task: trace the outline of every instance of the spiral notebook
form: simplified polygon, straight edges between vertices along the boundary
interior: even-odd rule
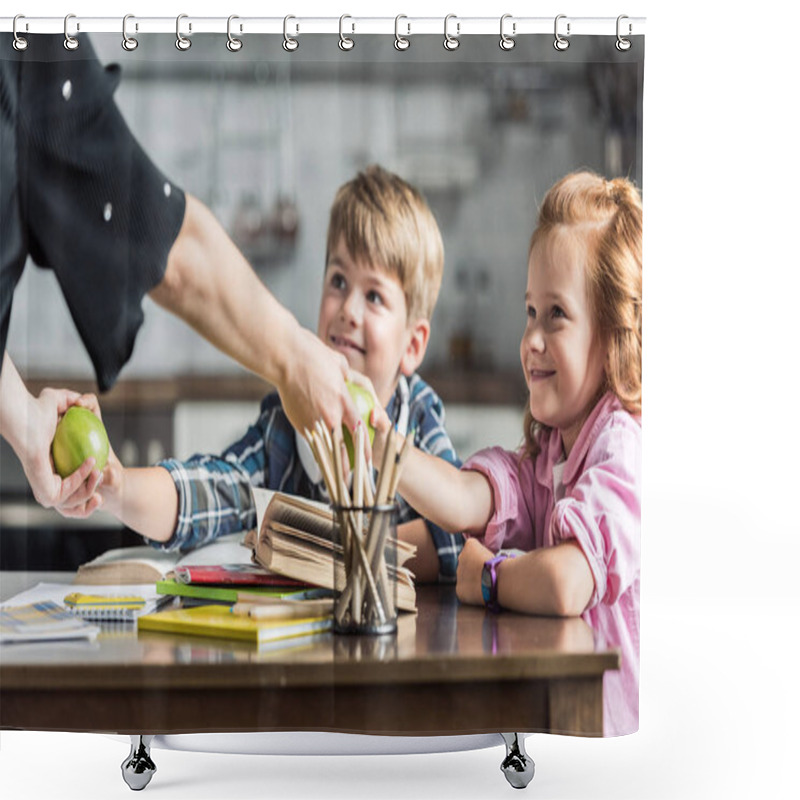
[[[135,620],[140,615],[150,613],[170,602],[172,598],[159,595],[152,584],[98,587],[93,585],[67,584],[42,582],[29,589],[19,593],[0,605],[0,609],[4,610],[12,606],[46,603],[60,607],[64,614],[72,618],[98,622],[126,622]],[[127,602],[120,602],[120,598],[127,598]],[[68,602],[68,598],[73,598],[73,602]]]
[[[107,594],[103,595],[78,592],[71,592],[65,596],[63,601],[67,611],[83,619],[97,621],[122,621],[133,620],[142,613],[147,603],[146,598],[139,595],[123,594]]]

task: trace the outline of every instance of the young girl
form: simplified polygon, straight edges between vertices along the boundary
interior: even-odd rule
[[[622,669],[605,677],[605,734],[629,733],[638,729],[638,703],[641,399],[641,199],[633,184],[623,179],[608,181],[587,171],[563,177],[546,195],[530,245],[525,299],[527,322],[519,350],[529,394],[524,446],[515,454],[496,447],[476,453],[460,470],[413,450],[402,473],[399,492],[414,508],[446,530],[470,534],[458,562],[457,595],[462,602],[528,613],[569,616],[582,615],[603,645],[621,649]],[[379,411],[374,416],[379,451],[390,431],[388,418]]]

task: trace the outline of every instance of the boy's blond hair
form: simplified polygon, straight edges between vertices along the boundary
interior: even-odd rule
[[[409,321],[431,318],[441,285],[444,257],[442,237],[433,214],[420,192],[399,177],[377,165],[371,165],[338,190],[331,209],[327,238],[326,263],[342,238],[351,257],[384,268],[397,277],[404,291]]]

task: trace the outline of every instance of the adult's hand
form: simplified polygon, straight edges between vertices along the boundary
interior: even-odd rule
[[[349,367],[345,357],[329,348],[313,333],[297,325],[289,345],[292,358],[287,358],[283,375],[278,388],[284,410],[293,426],[301,432],[305,429],[312,430],[316,421],[322,419],[329,430],[343,423],[352,431],[360,419],[358,412],[345,384],[349,371]]]
[[[100,479],[100,472],[94,468],[94,458],[88,458],[75,472],[63,479],[55,472],[51,455],[51,445],[59,419],[71,405],[80,405],[98,413],[96,398],[92,395],[81,395],[70,390],[45,388],[37,398],[31,400],[18,455],[36,500],[44,507],[55,507],[63,513],[62,509],[82,505],[90,514],[102,503],[95,490]]]

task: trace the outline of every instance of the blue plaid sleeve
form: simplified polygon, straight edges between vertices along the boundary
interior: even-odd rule
[[[173,536],[165,543],[150,542],[157,549],[187,551],[208,543],[221,535],[254,529],[257,523],[256,508],[251,486],[265,486],[269,445],[280,409],[279,405],[264,401],[260,417],[241,439],[226,449],[220,456],[196,455],[184,462],[171,458],[158,463],[170,473],[178,494],[178,518]]]
[[[431,387],[415,374],[409,380],[409,430],[415,430],[414,444],[421,450],[444,459],[457,467],[461,467],[461,462],[446,431],[444,404]],[[463,547],[464,537],[461,533],[452,534],[435,525],[430,520],[424,520],[436,548],[439,561],[439,582],[455,583],[458,557]],[[399,522],[405,522],[420,517],[408,504],[401,500],[399,514]]]

